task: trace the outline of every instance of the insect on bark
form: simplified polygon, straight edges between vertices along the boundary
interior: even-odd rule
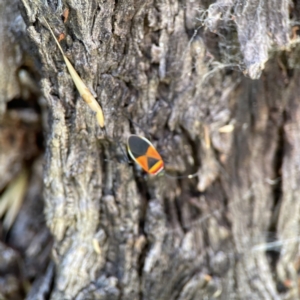
[[[131,158],[147,173],[152,175],[156,175],[160,173],[164,170],[164,162],[161,156],[150,141],[144,137],[136,135],[130,135],[127,142],[127,150]],[[193,174],[178,176],[173,176],[165,172],[164,173],[167,177],[174,178],[191,178],[199,176],[198,172]]]

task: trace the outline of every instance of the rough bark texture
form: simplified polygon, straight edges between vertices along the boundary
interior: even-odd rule
[[[1,238],[0,245],[0,299],[24,299],[34,279],[42,277],[48,264],[52,244],[49,230],[47,229],[43,212],[43,160],[41,156],[42,144],[42,125],[41,112],[44,107],[37,82],[39,76],[37,55],[34,55],[36,47],[30,43],[26,30],[26,26],[18,7],[21,3],[17,0],[0,2],[0,142],[0,234]]]
[[[53,255],[55,274],[52,287],[53,264],[49,266],[27,298],[36,300],[48,291],[52,299],[298,299],[300,188],[300,158],[299,53],[297,27],[292,27],[300,21],[298,3],[290,4],[286,1],[232,1],[209,3],[202,1],[129,1],[81,1],[77,0],[53,1],[22,0],[22,12],[30,39],[36,45],[43,68],[42,91],[47,101],[49,113],[49,130],[46,140],[44,191],[46,221],[54,238]],[[165,159],[167,172],[177,176],[198,171],[199,178],[174,179],[144,175],[138,167],[125,164],[123,154],[127,137],[132,133],[146,135],[155,145]],[[73,65],[102,106],[106,122],[106,131],[100,129],[93,114],[80,97],[43,18],[47,19],[56,35],[66,34],[61,44]]]

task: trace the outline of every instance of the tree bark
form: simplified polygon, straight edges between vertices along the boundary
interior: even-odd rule
[[[292,28],[299,18],[299,7],[288,8],[288,1],[236,1],[208,3],[204,1],[78,1],[72,0],[47,2],[22,0],[29,36],[37,48],[43,67],[42,90],[47,100],[49,113],[49,132],[46,143],[44,179],[45,214],[47,223],[54,237],[53,256],[56,271],[50,299],[298,299],[299,241],[299,142],[299,56],[297,28]],[[149,137],[165,159],[167,172],[177,176],[198,171],[199,177],[178,179],[146,175],[136,166],[121,163],[127,137],[133,133]],[[43,19],[47,19],[57,36],[65,33],[61,45],[75,68],[103,108],[106,130],[100,129],[93,113],[78,94],[58,49]]]

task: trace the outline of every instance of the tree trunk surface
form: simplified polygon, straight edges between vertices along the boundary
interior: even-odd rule
[[[82,1],[76,0],[56,1],[20,0],[20,12],[27,26],[27,35],[40,63],[37,68],[41,75],[40,86],[47,103],[48,123],[40,121],[45,133],[45,151],[43,181],[44,212],[47,226],[53,236],[52,263],[43,256],[40,274],[34,273],[29,281],[32,286],[26,299],[142,299],[147,300],[226,299],[299,299],[300,254],[299,249],[300,189],[300,125],[299,16],[299,3],[278,0],[261,2],[256,0],[221,2],[161,0]],[[146,174],[135,164],[127,164],[126,143],[131,133],[147,137],[162,155],[167,174],[154,176]],[[77,91],[60,52],[44,20],[49,23],[71,63],[103,109],[106,129],[100,128],[93,112],[82,99]],[[42,163],[37,154],[32,154],[36,161],[30,164],[33,175],[39,174]],[[168,175],[179,176],[198,172],[198,178],[172,178]],[[43,120],[46,114],[43,107],[39,112]],[[42,225],[44,238],[51,239]],[[43,175],[36,176],[35,185]]]

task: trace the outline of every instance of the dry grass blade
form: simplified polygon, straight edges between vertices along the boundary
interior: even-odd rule
[[[20,209],[26,191],[28,180],[28,173],[23,169],[20,173],[8,186],[4,192],[0,199],[0,218],[5,214],[3,225],[7,231],[12,225]]]
[[[48,28],[49,28],[51,34],[55,40],[56,43],[63,57],[69,72],[76,87],[79,93],[83,99],[96,114],[96,118],[101,128],[104,128],[105,124],[103,112],[101,107],[82,80],[68,59],[65,55],[63,50],[60,45],[51,28],[49,24],[44,17],[45,24],[46,23]]]

